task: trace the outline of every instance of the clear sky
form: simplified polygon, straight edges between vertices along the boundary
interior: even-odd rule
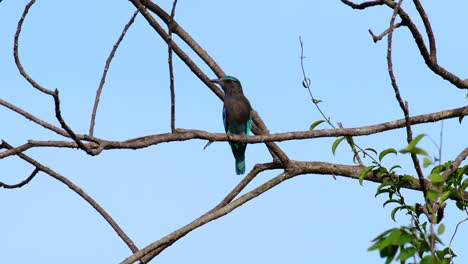
[[[306,130],[312,122],[321,118],[301,84],[299,35],[305,43],[305,64],[315,96],[323,101],[320,105],[334,123],[342,122],[345,127],[365,126],[402,118],[402,113],[394,97],[386,68],[386,41],[374,44],[368,32],[369,27],[377,34],[388,27],[391,10],[381,7],[356,12],[339,1],[243,1],[179,1],[175,18],[220,65],[225,72],[240,79],[245,93],[272,133]],[[367,251],[372,239],[386,229],[406,224],[409,219],[400,213],[394,223],[389,216],[392,207],[382,208],[382,198],[373,198],[377,184],[365,182],[363,188],[354,180],[317,175],[303,175],[286,182],[244,205],[227,216],[209,223],[178,241],[159,256],[158,263],[382,263],[378,253]],[[204,141],[166,143],[140,150],[111,150],[93,158],[81,151],[66,149],[32,149],[26,153],[65,176],[82,188],[108,211],[139,247],[143,247],[193,220],[219,202],[242,179],[234,172],[234,160],[227,143],[215,143],[203,151]],[[24,67],[33,78],[47,88],[60,90],[64,118],[77,133],[87,133],[94,97],[107,56],[134,9],[129,1],[39,1],[32,8],[24,24],[20,42],[20,54]],[[0,255],[5,263],[117,263],[132,253],[106,222],[85,202],[65,186],[42,172],[27,186],[14,190],[0,190],[1,216]],[[95,135],[104,139],[121,140],[169,131],[169,88],[166,45],[140,15],[119,48],[110,68],[98,111]],[[403,98],[409,101],[411,114],[416,115],[464,106],[466,90],[459,90],[427,69],[408,31],[402,27],[394,33],[394,67]],[[56,125],[52,99],[33,89],[19,74],[13,59],[13,39],[17,24],[27,0],[5,0],[0,3],[0,97]],[[197,79],[177,57],[174,62],[177,106],[176,127],[224,132],[221,116],[222,102]],[[466,23],[459,20],[468,12],[468,1],[423,1],[438,41],[439,63],[465,79],[468,57]],[[352,164],[352,154],[343,143],[334,157],[331,152],[333,138],[279,143],[291,159]],[[54,134],[0,106],[0,137],[13,145],[23,144],[29,139],[61,139]],[[468,144],[466,122],[460,126],[457,120],[444,121],[443,140],[443,160],[452,159]],[[404,129],[355,139],[361,147],[372,147],[380,151],[389,147],[404,148],[406,139]],[[15,183],[27,177],[33,168],[17,158],[0,159],[0,181]],[[456,263],[468,263],[468,226],[461,226],[454,242],[454,251],[459,254]],[[247,171],[256,163],[269,161],[270,157],[264,145],[256,144],[247,147]],[[447,245],[456,223],[466,216],[449,205],[444,219],[447,229],[442,238]],[[438,143],[441,123],[414,126],[415,133],[425,133]],[[402,164],[401,173],[413,173],[408,155],[388,159],[388,165]],[[250,190],[280,171],[262,173],[246,188]],[[420,144],[432,155],[437,155],[437,147],[426,137]],[[422,194],[408,191],[410,201],[421,200]],[[415,16],[412,3],[406,0],[403,6]],[[173,1],[163,0],[160,4],[168,11]],[[203,66],[209,76],[216,76]]]

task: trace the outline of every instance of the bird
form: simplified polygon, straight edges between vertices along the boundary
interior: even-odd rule
[[[251,130],[252,124],[251,106],[249,100],[244,96],[241,84],[239,80],[232,76],[226,75],[221,78],[210,80],[213,82],[221,85],[221,87],[224,92],[224,102],[222,114],[225,131],[227,134],[242,135],[249,135]],[[237,175],[245,174],[245,153],[247,145],[246,143],[232,142],[229,141],[230,146],[235,159],[235,170]]]

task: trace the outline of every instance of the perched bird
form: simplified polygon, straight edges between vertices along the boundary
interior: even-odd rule
[[[220,79],[211,80],[212,82],[220,84],[224,92],[223,120],[226,133],[238,135],[248,135],[250,132],[252,124],[251,113],[251,106],[248,100],[243,93],[240,81],[234,77],[225,75]],[[235,159],[235,167],[237,176],[245,173],[245,152],[247,143],[229,142]]]

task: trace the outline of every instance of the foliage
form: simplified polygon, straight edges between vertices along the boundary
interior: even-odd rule
[[[454,202],[460,210],[466,212],[468,204],[464,194],[468,185],[468,165],[455,170],[444,180],[444,173],[453,165],[451,161],[433,167],[428,177],[432,187],[428,190],[423,204],[417,203],[410,205],[405,201],[405,197],[401,192],[402,188],[414,185],[415,178],[410,175],[397,175],[395,169],[401,166],[395,165],[388,169],[380,163],[385,156],[391,153],[397,155],[396,149],[390,148],[379,153],[379,163],[364,168],[360,176],[360,184],[365,176],[370,173],[375,177],[384,181],[377,187],[376,196],[388,194],[383,206],[392,204],[396,206],[390,212],[391,219],[395,221],[396,212],[401,212],[409,218],[410,224],[386,230],[372,240],[373,244],[367,249],[371,251],[378,250],[381,257],[385,259],[385,263],[389,263],[394,260],[403,263],[452,263],[452,259],[457,256],[449,246],[445,246],[439,237],[445,231],[445,225],[441,222],[446,202]],[[399,153],[414,153],[426,155],[426,151],[416,146],[423,136],[421,134]],[[438,232],[434,231],[436,227]]]

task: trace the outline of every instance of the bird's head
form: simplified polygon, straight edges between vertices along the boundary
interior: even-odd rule
[[[211,80],[212,82],[220,84],[225,93],[235,92],[235,90],[243,91],[242,90],[242,89],[240,81],[236,78],[232,76],[226,75],[219,79],[215,79]],[[235,89],[238,88],[240,89]]]

